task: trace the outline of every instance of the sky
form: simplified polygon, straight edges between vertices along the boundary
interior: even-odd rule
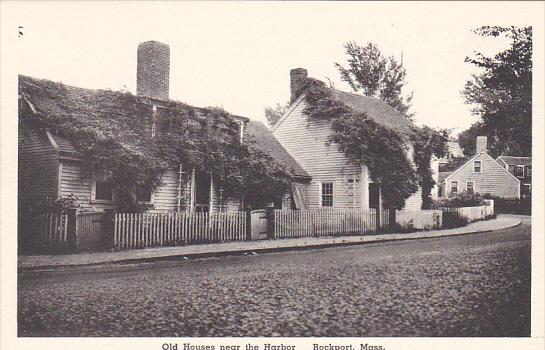
[[[12,40],[16,51],[16,73],[42,78],[82,87],[136,91],[136,52],[138,43],[149,40],[156,40],[169,44],[171,55],[170,98],[198,106],[220,106],[232,113],[265,122],[264,107],[286,102],[289,98],[289,70],[301,66],[309,71],[309,76],[325,81],[329,78],[339,90],[350,91],[349,85],[341,81],[335,62],[346,63],[343,42],[352,41],[362,44],[373,41],[386,56],[402,57],[407,74],[406,92],[414,92],[413,109],[416,124],[451,129],[455,135],[478,120],[460,94],[465,83],[477,69],[463,60],[479,51],[491,55],[507,47],[505,40],[478,37],[471,30],[482,25],[529,25],[533,20],[522,8],[536,4],[501,2],[472,3],[396,2],[344,3],[274,2],[270,3],[160,2],[136,2],[51,2],[35,3],[27,2],[3,4],[3,8],[10,7],[10,30],[15,34],[19,25],[23,34]]]

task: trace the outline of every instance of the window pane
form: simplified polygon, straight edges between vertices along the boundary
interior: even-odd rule
[[[328,207],[332,207],[333,205],[333,183],[322,183],[322,206]]]
[[[138,189],[137,187],[136,196],[138,201],[149,202],[151,202],[151,188],[147,187],[139,187]]]
[[[95,194],[95,199],[100,200],[112,200],[112,183],[110,182],[101,182],[97,181],[96,183]]]
[[[474,172],[481,172],[481,161],[474,161]]]

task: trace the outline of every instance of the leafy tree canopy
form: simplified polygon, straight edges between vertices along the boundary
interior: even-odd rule
[[[462,92],[467,104],[473,105],[473,113],[481,119],[460,135],[459,139],[465,151],[471,150],[470,154],[475,153],[473,136],[480,135],[488,136],[488,151],[494,157],[501,155],[526,156],[531,156],[532,146],[532,27],[514,27],[484,26],[473,31],[478,35],[485,37],[504,37],[511,41],[508,48],[491,57],[487,57],[480,53],[476,53],[474,58],[466,58],[466,62],[473,64],[482,69],[482,73],[473,76],[466,84]]]
[[[279,103],[277,103],[275,107],[265,107],[265,111],[264,109],[266,119],[269,126],[270,127],[272,127],[282,116],[288,109],[290,105],[288,100],[283,106]]]
[[[406,83],[406,71],[402,64],[398,62],[393,56],[384,56],[376,45],[372,43],[368,43],[363,46],[358,45],[356,42],[351,41],[344,44],[345,51],[348,56],[346,68],[338,63],[334,63],[341,73],[341,79],[349,84],[354,92],[361,93],[367,96],[379,98],[401,113],[411,119],[413,114],[409,112],[412,97],[412,93],[405,96],[402,94],[402,90]]]

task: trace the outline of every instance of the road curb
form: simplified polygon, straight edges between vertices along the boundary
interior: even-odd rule
[[[108,261],[80,264],[46,265],[18,268],[18,273],[31,272],[35,272],[45,270],[55,270],[75,268],[105,266],[110,266],[140,263],[146,262],[148,263],[164,261],[176,261],[193,260],[217,257],[259,255],[279,252],[294,251],[317,249],[324,249],[337,247],[387,243],[395,241],[404,241],[430,239],[437,238],[461,236],[473,234],[484,233],[516,227],[522,224],[522,220],[518,219],[515,223],[502,227],[497,228],[450,234],[446,233],[442,235],[423,237],[401,237],[371,240],[367,241],[334,242],[296,246],[261,248],[230,250],[208,252],[166,255],[162,256],[132,258],[112,261]]]

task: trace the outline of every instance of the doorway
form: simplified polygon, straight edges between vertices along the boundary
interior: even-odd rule
[[[209,175],[200,173],[197,173],[195,177],[195,212],[209,212],[210,208],[210,199],[211,183],[211,179]]]

